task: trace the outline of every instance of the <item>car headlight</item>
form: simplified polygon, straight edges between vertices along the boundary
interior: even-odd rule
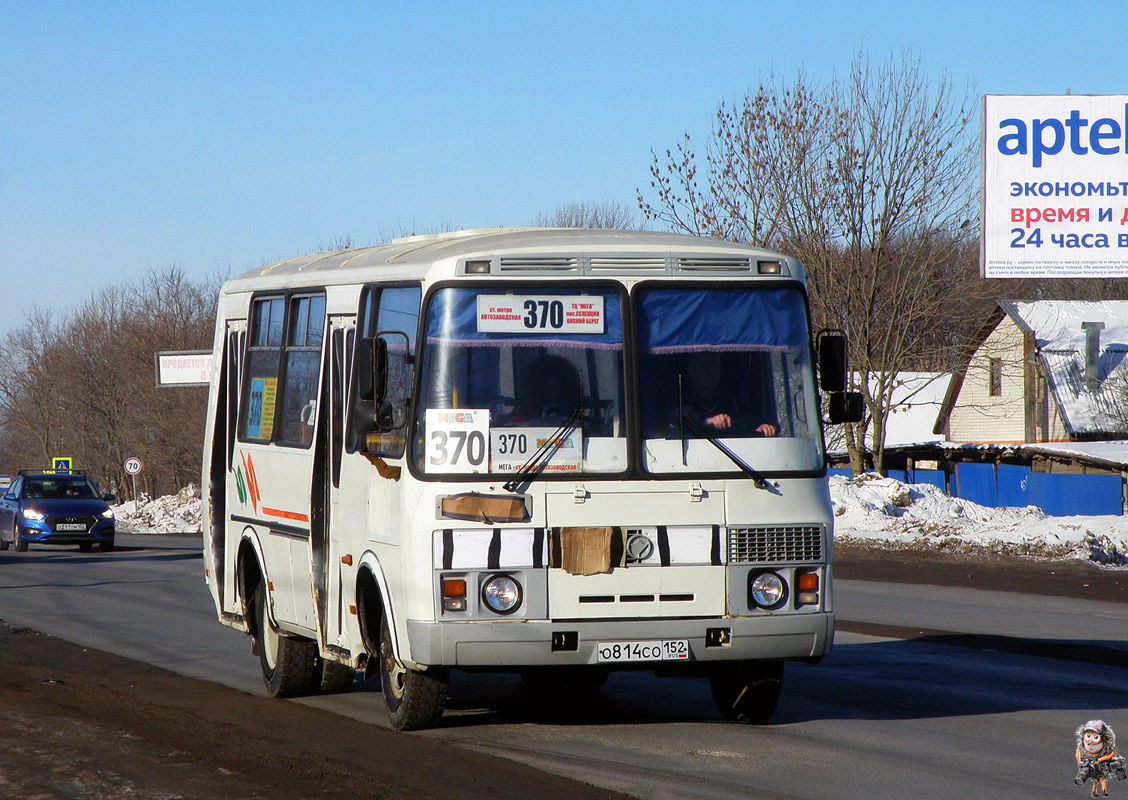
[[[780,606],[787,600],[787,586],[783,579],[777,574],[773,572],[763,572],[756,575],[749,584],[749,597],[756,606],[766,609],[772,609]]]
[[[510,614],[517,610],[521,602],[521,588],[517,581],[508,575],[496,575],[487,580],[482,587],[482,599],[485,605],[492,611],[499,614]]]
[[[114,519],[114,513],[112,509],[107,508],[107,509],[101,512],[101,516],[107,519]]]
[[[44,514],[32,508],[24,508],[21,513],[25,519],[39,521],[45,518]]]

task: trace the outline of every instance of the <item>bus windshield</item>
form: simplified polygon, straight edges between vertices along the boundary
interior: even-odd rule
[[[810,349],[806,307],[802,293],[794,288],[688,288],[664,286],[640,290],[638,299],[639,375],[643,436],[642,467],[651,472],[731,472],[741,468],[724,448],[757,471],[807,471],[821,469],[822,460],[817,398],[809,355]]]
[[[620,473],[627,468],[626,426],[624,420],[624,350],[620,292],[614,288],[585,286],[576,288],[508,285],[443,288],[431,295],[425,313],[421,382],[412,455],[420,472],[436,475],[479,473],[514,474],[539,452],[545,458],[544,473]]]

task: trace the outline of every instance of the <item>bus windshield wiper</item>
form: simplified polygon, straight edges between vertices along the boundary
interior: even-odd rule
[[[753,479],[753,485],[757,488],[769,491],[776,494],[780,494],[779,490],[774,486],[759,472],[749,465],[738,455],[698,423],[684,414],[680,414],[679,422],[683,429],[683,448],[684,446],[684,430],[687,430],[696,437],[707,440],[725,455],[746,474]]]
[[[543,471],[551,460],[554,453],[563,445],[564,441],[578,426],[584,414],[584,410],[582,404],[571,411],[553,434],[544,441],[540,446],[516,472],[511,480],[502,485],[506,491],[515,492],[521,484],[531,483]]]

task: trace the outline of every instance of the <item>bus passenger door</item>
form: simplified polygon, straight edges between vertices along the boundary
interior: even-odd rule
[[[318,452],[314,441],[321,410],[322,368],[325,361],[325,296],[317,292],[257,296],[252,303],[240,401],[239,431],[234,466],[247,483],[246,495],[240,494],[239,523],[253,526],[261,541],[274,618],[288,630],[315,638],[317,628],[310,543],[316,509],[324,508],[320,497],[315,494],[314,470]]]
[[[213,509],[212,516],[213,552],[223,611],[234,616],[241,613],[237,587],[236,561],[243,525],[232,518],[238,501],[246,496],[247,488],[243,474],[236,469],[235,454],[236,432],[238,420],[242,359],[246,327],[246,320],[230,320],[226,324],[222,369],[224,373],[221,383],[222,397],[217,397],[216,420],[213,443],[213,470],[219,469],[214,460],[222,456],[225,486],[222,509]],[[218,538],[215,528],[218,523],[223,539]]]
[[[340,645],[345,602],[343,596],[342,556],[347,554],[342,529],[342,509],[341,472],[344,437],[348,367],[346,340],[350,340],[355,327],[355,317],[332,316],[328,325],[328,343],[322,383],[323,413],[318,425],[317,457],[314,466],[314,497],[320,497],[320,511],[315,507],[311,537],[311,559],[320,635],[324,644],[331,647]]]

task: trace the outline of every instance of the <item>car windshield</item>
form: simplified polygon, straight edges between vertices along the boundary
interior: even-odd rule
[[[28,499],[93,499],[98,497],[95,487],[88,479],[79,477],[34,476],[25,480],[22,496]]]
[[[627,469],[626,427],[623,419],[624,361],[621,304],[618,289],[587,286],[571,288],[509,285],[440,289],[431,296],[426,312],[420,399],[416,413],[413,458],[418,469],[427,474],[492,473],[511,476],[540,452],[546,474],[594,472],[617,473]]]
[[[756,470],[777,472],[820,470],[822,461],[817,399],[812,373],[806,307],[801,291],[793,288],[704,288],[661,287],[640,290],[638,299],[639,361],[639,395],[642,403],[643,467],[650,472],[731,472],[740,468],[732,456]]]

